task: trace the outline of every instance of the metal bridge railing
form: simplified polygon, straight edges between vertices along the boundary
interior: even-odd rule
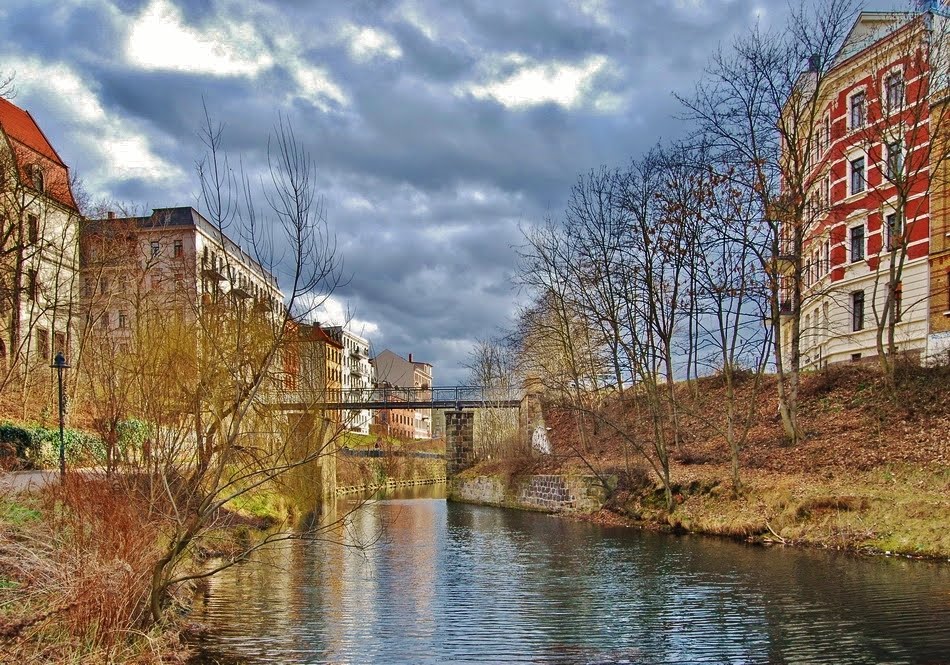
[[[487,388],[480,386],[452,386],[448,387],[414,388],[396,387],[380,387],[360,389],[319,391],[307,390],[292,391],[281,396],[281,401],[286,402],[309,403],[317,406],[358,409],[363,408],[398,408],[400,404],[427,405],[434,407],[450,405],[469,405],[476,404],[480,406],[507,405],[520,401],[523,395],[519,391]]]

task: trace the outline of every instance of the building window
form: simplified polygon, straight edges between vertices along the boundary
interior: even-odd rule
[[[893,291],[894,309],[894,322],[901,322],[902,310],[902,283],[898,282],[895,286]]]
[[[39,357],[44,360],[48,360],[50,356],[49,341],[49,333],[46,329],[38,328],[36,332],[36,351]]]
[[[826,152],[830,148],[831,138],[831,126],[830,115],[826,115],[824,119],[824,131],[825,143],[824,148]]]
[[[826,210],[830,207],[830,176],[826,176],[821,179],[820,186],[820,203],[823,209]]]
[[[109,330],[110,319],[109,312],[107,311],[102,313],[100,321],[101,327],[105,330]]]
[[[162,282],[161,276],[152,274],[150,277],[150,287],[152,291],[160,291]]]
[[[174,275],[174,283],[175,291],[179,292],[183,291],[184,287],[184,275],[180,272],[176,272]]]
[[[849,114],[850,126],[853,130],[864,126],[865,122],[865,93],[862,91],[852,95],[850,99],[850,112]]]
[[[825,240],[823,247],[823,274],[826,274],[830,272],[830,240]]]
[[[27,271],[27,297],[34,302],[38,300],[39,288],[38,283],[37,272],[34,268]]]
[[[903,170],[903,149],[901,140],[897,139],[887,144],[886,148],[887,152],[886,173],[887,178],[892,181],[896,181],[901,177]]]
[[[852,195],[865,191],[865,158],[861,156],[850,161],[850,192]]]
[[[864,259],[865,251],[865,233],[864,224],[850,228],[850,240],[851,262],[855,262]]]
[[[173,247],[173,255],[175,258],[179,258],[183,256],[183,244],[182,240],[175,240]]]
[[[886,103],[888,111],[893,111],[901,108],[904,103],[904,86],[902,72],[892,72],[885,80]]]
[[[54,349],[56,352],[60,352],[67,356],[66,339],[66,334],[62,332],[55,332],[54,335]]]
[[[39,220],[37,215],[29,214],[28,217],[28,241],[31,243],[37,243],[39,239]]]
[[[902,217],[895,211],[886,215],[885,219],[886,237],[886,248],[890,250],[899,248],[902,243],[902,235],[903,231],[902,224]]]
[[[160,253],[160,243],[157,241],[151,241],[150,245],[151,253],[151,257],[158,257]]]
[[[102,276],[100,279],[100,292],[103,296],[109,292],[109,280],[107,276]]]
[[[128,323],[127,314],[121,310],[118,315],[118,328],[122,329],[126,328]]]
[[[852,292],[852,331],[859,331],[864,329],[864,300],[865,296],[863,290]]]
[[[31,171],[31,175],[34,187],[38,191],[42,193],[45,192],[45,184],[44,173],[38,164],[33,164]]]

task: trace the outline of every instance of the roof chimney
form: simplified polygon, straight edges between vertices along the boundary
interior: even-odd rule
[[[413,355],[414,354],[410,353],[408,355],[408,360],[411,364],[413,361]]]
[[[115,219],[115,212],[110,210],[110,211],[107,212],[107,218],[111,220],[114,219]]]
[[[815,53],[808,57],[808,71],[814,73],[819,72],[820,68],[820,60],[821,62],[820,54]]]

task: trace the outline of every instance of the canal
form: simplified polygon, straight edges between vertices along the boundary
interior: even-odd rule
[[[758,548],[722,540],[691,536],[681,537],[605,527],[538,514],[449,503],[439,495],[441,488],[427,488],[370,502],[351,515],[345,528],[334,533],[339,542],[299,543],[263,551],[252,560],[214,577],[196,608],[196,620],[210,627],[196,662],[363,663],[855,663],[950,663],[950,565],[939,563],[860,557],[808,550]]]

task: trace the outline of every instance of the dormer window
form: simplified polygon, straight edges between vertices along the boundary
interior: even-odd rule
[[[39,165],[35,164],[31,166],[31,178],[35,189],[39,192],[45,192],[45,181],[43,172]]]

